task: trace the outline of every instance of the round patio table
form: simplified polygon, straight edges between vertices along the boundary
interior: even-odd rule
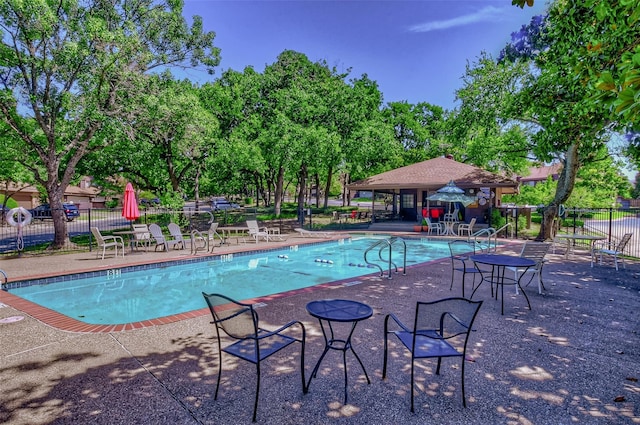
[[[371,307],[363,303],[351,300],[335,299],[310,301],[306,306],[306,308],[310,315],[318,319],[322,330],[325,342],[325,347],[323,352],[315,366],[307,384],[308,389],[312,379],[316,377],[318,369],[322,361],[329,350],[337,350],[343,352],[344,373],[344,387],[345,391],[344,404],[347,404],[347,388],[348,378],[347,374],[346,353],[350,350],[358,361],[364,372],[368,384],[371,383],[363,363],[353,348],[351,343],[351,339],[357,323],[366,319],[372,316],[373,312]],[[332,323],[333,322],[351,323],[350,330],[346,336],[341,338],[336,337]]]
[[[484,280],[488,280],[491,285],[492,297],[493,295],[493,285],[496,284],[496,290],[495,297],[498,298],[498,285],[501,289],[501,314],[504,315],[504,285],[509,284],[518,286],[524,295],[530,311],[531,307],[527,294],[521,286],[520,281],[522,277],[525,273],[520,274],[519,278],[505,278],[505,272],[507,267],[511,267],[515,268],[524,269],[535,266],[535,261],[530,259],[517,256],[498,254],[478,254],[468,257],[475,263],[477,268],[481,271],[482,280],[474,289],[470,297],[473,298],[473,296]],[[486,272],[482,272],[482,269],[478,268],[477,263],[491,266],[491,271],[489,279],[485,278]]]

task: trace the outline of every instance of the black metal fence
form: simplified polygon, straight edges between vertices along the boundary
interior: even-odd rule
[[[255,210],[247,209],[228,211],[199,211],[187,209],[179,211],[153,208],[141,211],[141,217],[133,223],[156,223],[165,228],[168,223],[173,222],[179,224],[184,231],[188,232],[193,229],[200,230],[207,230],[212,220],[219,222],[221,226],[243,223],[248,219],[255,218]],[[113,232],[130,230],[132,223],[121,216],[121,209],[80,209],[80,216],[74,218],[66,223],[69,240],[62,249],[63,251],[90,250],[95,247],[95,243],[92,239],[90,228],[95,226],[104,234],[109,234]],[[27,252],[41,252],[46,254],[45,248],[54,241],[54,230],[52,218],[32,218],[30,223],[22,227],[21,238],[18,238],[18,228],[7,222],[6,217],[2,217],[0,224],[0,255],[15,255],[22,251]]]
[[[640,208],[632,208],[620,209],[612,208],[592,209],[572,208],[560,210],[562,216],[557,218],[552,229],[552,234],[562,233],[567,234],[580,234],[600,236],[604,237],[603,242],[614,247],[624,234],[630,233],[634,235],[624,250],[625,255],[640,258]],[[499,224],[491,223],[493,227],[497,228],[505,226],[502,236],[520,238],[533,236],[527,231],[532,227],[539,228],[533,224],[542,225],[541,220],[531,213],[531,208],[505,207],[499,209],[502,220]],[[578,244],[581,242],[572,242]]]
[[[603,236],[608,243],[615,244],[626,233],[634,233],[633,237],[625,250],[625,254],[640,258],[640,208],[622,209],[608,209],[568,209],[563,212],[563,220],[557,220],[557,233],[584,234]],[[156,223],[165,228],[170,221],[179,224],[186,234],[192,229],[207,230],[212,219],[222,226],[243,223],[248,219],[256,219],[256,209],[250,209],[215,211],[186,209],[178,211],[151,208],[141,211],[141,216],[135,223]],[[69,242],[63,249],[70,251],[91,249],[92,244],[90,227],[98,227],[102,233],[108,234],[115,231],[129,230],[132,223],[122,217],[120,209],[82,209],[78,217],[67,223]],[[23,227],[21,243],[18,237],[18,228],[9,224],[3,216],[0,220],[0,255],[14,255],[20,252],[19,247],[26,252],[32,251],[45,253],[44,248],[52,243],[54,235],[53,224],[51,218],[33,219],[29,225]],[[531,238],[536,236],[540,221],[530,208],[504,207],[499,209],[500,222],[489,222],[490,227],[503,228],[500,236],[511,238]],[[490,214],[489,220],[497,218],[495,214]]]

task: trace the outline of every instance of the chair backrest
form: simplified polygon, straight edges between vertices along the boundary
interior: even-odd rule
[[[473,229],[474,226],[477,220],[477,219],[478,218],[474,217],[470,220],[469,224],[468,224],[470,229]]]
[[[219,227],[219,223],[217,222],[212,222],[210,225],[209,232],[213,233],[217,233],[217,228]]]
[[[134,224],[133,223],[132,228],[135,232],[146,232],[144,233],[135,233],[134,235],[134,239],[139,240],[146,240],[150,238],[149,227],[145,224]]]
[[[258,225],[257,220],[247,220],[246,223],[248,228],[253,231],[253,230],[257,231],[259,230],[259,226]]]
[[[446,298],[431,302],[417,302],[414,329],[414,334],[421,334],[429,336],[430,331],[435,331],[438,337],[444,339],[448,339],[467,334],[464,343],[465,346],[476,316],[482,304],[481,300],[475,301],[464,298]]]
[[[633,235],[633,233],[628,233],[624,234],[617,246],[616,245],[615,251],[622,253],[627,244],[630,240]]]
[[[154,223],[150,225],[149,226],[149,230],[152,236],[156,241],[159,245],[165,243],[165,239],[161,229],[159,225],[158,225]]]
[[[243,304],[221,294],[207,294],[202,292],[213,317],[213,322],[217,328],[222,329],[229,337],[237,339],[257,338],[258,330],[258,316],[251,304]]]
[[[175,223],[169,223],[168,225],[168,229],[171,235],[174,239],[178,241],[182,241],[183,239],[182,233],[180,227]]]
[[[543,261],[548,252],[552,245],[551,243],[545,242],[526,242],[523,246],[520,256],[521,257],[533,260],[538,265]]]
[[[97,227],[91,227],[91,232],[98,245],[99,246],[104,244],[104,239],[100,231]]]
[[[451,258],[460,259],[465,259],[469,256],[475,254],[476,243],[472,241],[458,239],[449,242],[449,247]]]
[[[458,219],[459,209],[457,208],[451,213],[445,213],[444,216],[444,221],[457,221]]]

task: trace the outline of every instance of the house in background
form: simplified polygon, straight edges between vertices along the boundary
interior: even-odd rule
[[[86,177],[80,181],[79,186],[69,185],[65,191],[63,202],[75,203],[79,209],[97,208],[104,207],[104,197],[98,196],[100,192],[98,188],[91,186],[91,179]],[[1,193],[12,198],[21,206],[27,209],[31,209],[36,207],[41,204],[41,195],[36,186],[25,184],[15,184],[11,183],[6,187],[0,188]]]
[[[529,170],[529,175],[520,177],[518,179],[521,185],[534,186],[538,183],[545,182],[550,175],[554,181],[558,181],[559,176],[562,169],[562,164],[556,163],[551,165],[538,167],[531,167]]]

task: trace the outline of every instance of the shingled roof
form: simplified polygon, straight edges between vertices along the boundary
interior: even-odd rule
[[[453,180],[458,187],[463,188],[493,187],[518,188],[518,182],[512,179],[489,172],[480,168],[444,157],[439,157],[386,172],[352,183],[347,186],[350,190],[381,190],[408,189],[437,190]]]

